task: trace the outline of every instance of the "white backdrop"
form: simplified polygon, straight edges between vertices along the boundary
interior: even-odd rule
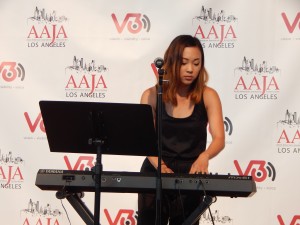
[[[138,0],[109,1],[99,0],[30,1],[0,0],[0,99],[1,103],[0,130],[0,173],[1,225],[44,225],[85,224],[66,200],[60,202],[52,191],[43,191],[34,185],[38,169],[79,169],[90,166],[95,160],[95,154],[50,153],[38,103],[42,100],[91,101],[96,102],[138,103],[143,90],[155,84],[156,80],[152,64],[155,57],[162,57],[170,41],[179,34],[190,34],[199,38],[204,46],[206,65],[210,75],[209,85],[218,91],[223,104],[224,124],[226,131],[226,146],[223,152],[210,162],[210,172],[224,174],[252,175],[256,182],[258,191],[252,198],[235,198],[220,197],[211,207],[216,224],[253,225],[295,225],[300,223],[299,198],[300,116],[299,90],[300,0],[281,1],[277,0],[226,0],[222,1],[190,0],[156,0],[152,1]],[[137,195],[132,194],[101,193],[101,225],[136,224]],[[121,156],[103,155],[104,170],[123,171],[138,171],[144,158],[135,156]],[[93,213],[94,197],[90,192],[83,199]],[[207,214],[201,218],[201,224],[212,224]]]

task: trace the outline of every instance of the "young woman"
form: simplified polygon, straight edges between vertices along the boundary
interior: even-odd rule
[[[204,65],[204,53],[200,41],[196,38],[189,35],[180,35],[173,40],[165,52],[163,69],[167,72],[164,76],[164,80],[169,80],[163,84],[162,134],[162,152],[161,173],[185,173],[189,174],[202,173],[208,173],[209,160],[216,156],[224,147],[225,140],[223,119],[221,102],[216,91],[206,85],[208,79],[208,75]],[[161,212],[161,225],[181,225],[200,203],[202,199],[201,193],[197,194],[163,193]],[[139,194],[138,203],[138,225],[154,225],[156,220],[155,199],[155,194]],[[141,103],[151,105],[153,110],[154,121],[156,117],[157,99],[157,85],[144,91],[141,98]],[[158,165],[158,157],[147,157],[142,165],[141,172],[156,172]],[[207,125],[209,125],[209,130],[212,137],[211,143],[207,147]]]

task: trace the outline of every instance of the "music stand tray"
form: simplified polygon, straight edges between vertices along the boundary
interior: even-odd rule
[[[59,101],[40,101],[39,103],[49,145],[50,152],[90,153],[97,154],[96,146],[91,145],[91,141],[96,138],[101,138],[104,142],[102,150],[102,154],[126,155],[145,156],[157,156],[156,137],[151,106],[143,104],[107,103],[85,102]]]

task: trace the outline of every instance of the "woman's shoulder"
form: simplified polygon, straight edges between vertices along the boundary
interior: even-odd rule
[[[149,88],[145,90],[144,90],[143,94],[148,94],[148,95],[152,94],[156,94],[156,86],[153,86]]]
[[[154,87],[151,87],[145,90],[144,91],[142,95],[142,99],[143,97],[150,98],[148,97],[152,98],[155,97],[157,93],[156,86],[152,86]]]
[[[144,91],[141,97],[141,103],[148,104],[152,105],[152,106],[156,104],[156,97],[157,93],[156,86],[154,86],[149,88]]]
[[[203,90],[203,95],[206,96],[214,95],[218,95],[217,91],[211,87],[207,86],[205,86]]]
[[[219,96],[216,90],[211,87],[207,86],[206,85],[203,91],[203,96],[205,104],[206,103],[212,102],[210,101],[215,101],[215,100],[219,101]]]

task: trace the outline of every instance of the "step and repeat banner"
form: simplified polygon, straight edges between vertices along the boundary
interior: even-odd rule
[[[39,104],[41,100],[123,103],[139,103],[142,92],[156,83],[157,72],[153,64],[155,57],[163,57],[165,50],[174,37],[181,34],[190,34],[200,39],[204,48],[207,69],[210,76],[209,85],[218,91],[222,102],[226,140],[225,149],[210,162],[210,172],[221,174],[250,175],[256,180],[257,192],[254,196],[247,198],[218,197],[216,202],[211,205],[211,211],[216,224],[237,225],[295,225],[300,223],[299,191],[300,187],[300,104],[299,100],[300,88],[300,0],[222,0],[186,0],[126,0],[120,1],[90,0],[36,1],[0,0],[0,102],[1,106],[0,127],[0,173],[1,225],[77,225],[85,223],[66,199],[57,199],[55,191],[43,191],[34,184],[39,169],[78,170],[92,169],[97,155],[88,153],[60,153],[50,152]],[[137,216],[137,195],[126,193],[101,193],[100,220],[102,225],[135,225]],[[107,155],[102,156],[103,171],[139,171],[144,156]],[[86,192],[82,200],[93,213],[94,207],[94,194]],[[201,219],[201,224],[212,224],[209,214],[205,212]]]

